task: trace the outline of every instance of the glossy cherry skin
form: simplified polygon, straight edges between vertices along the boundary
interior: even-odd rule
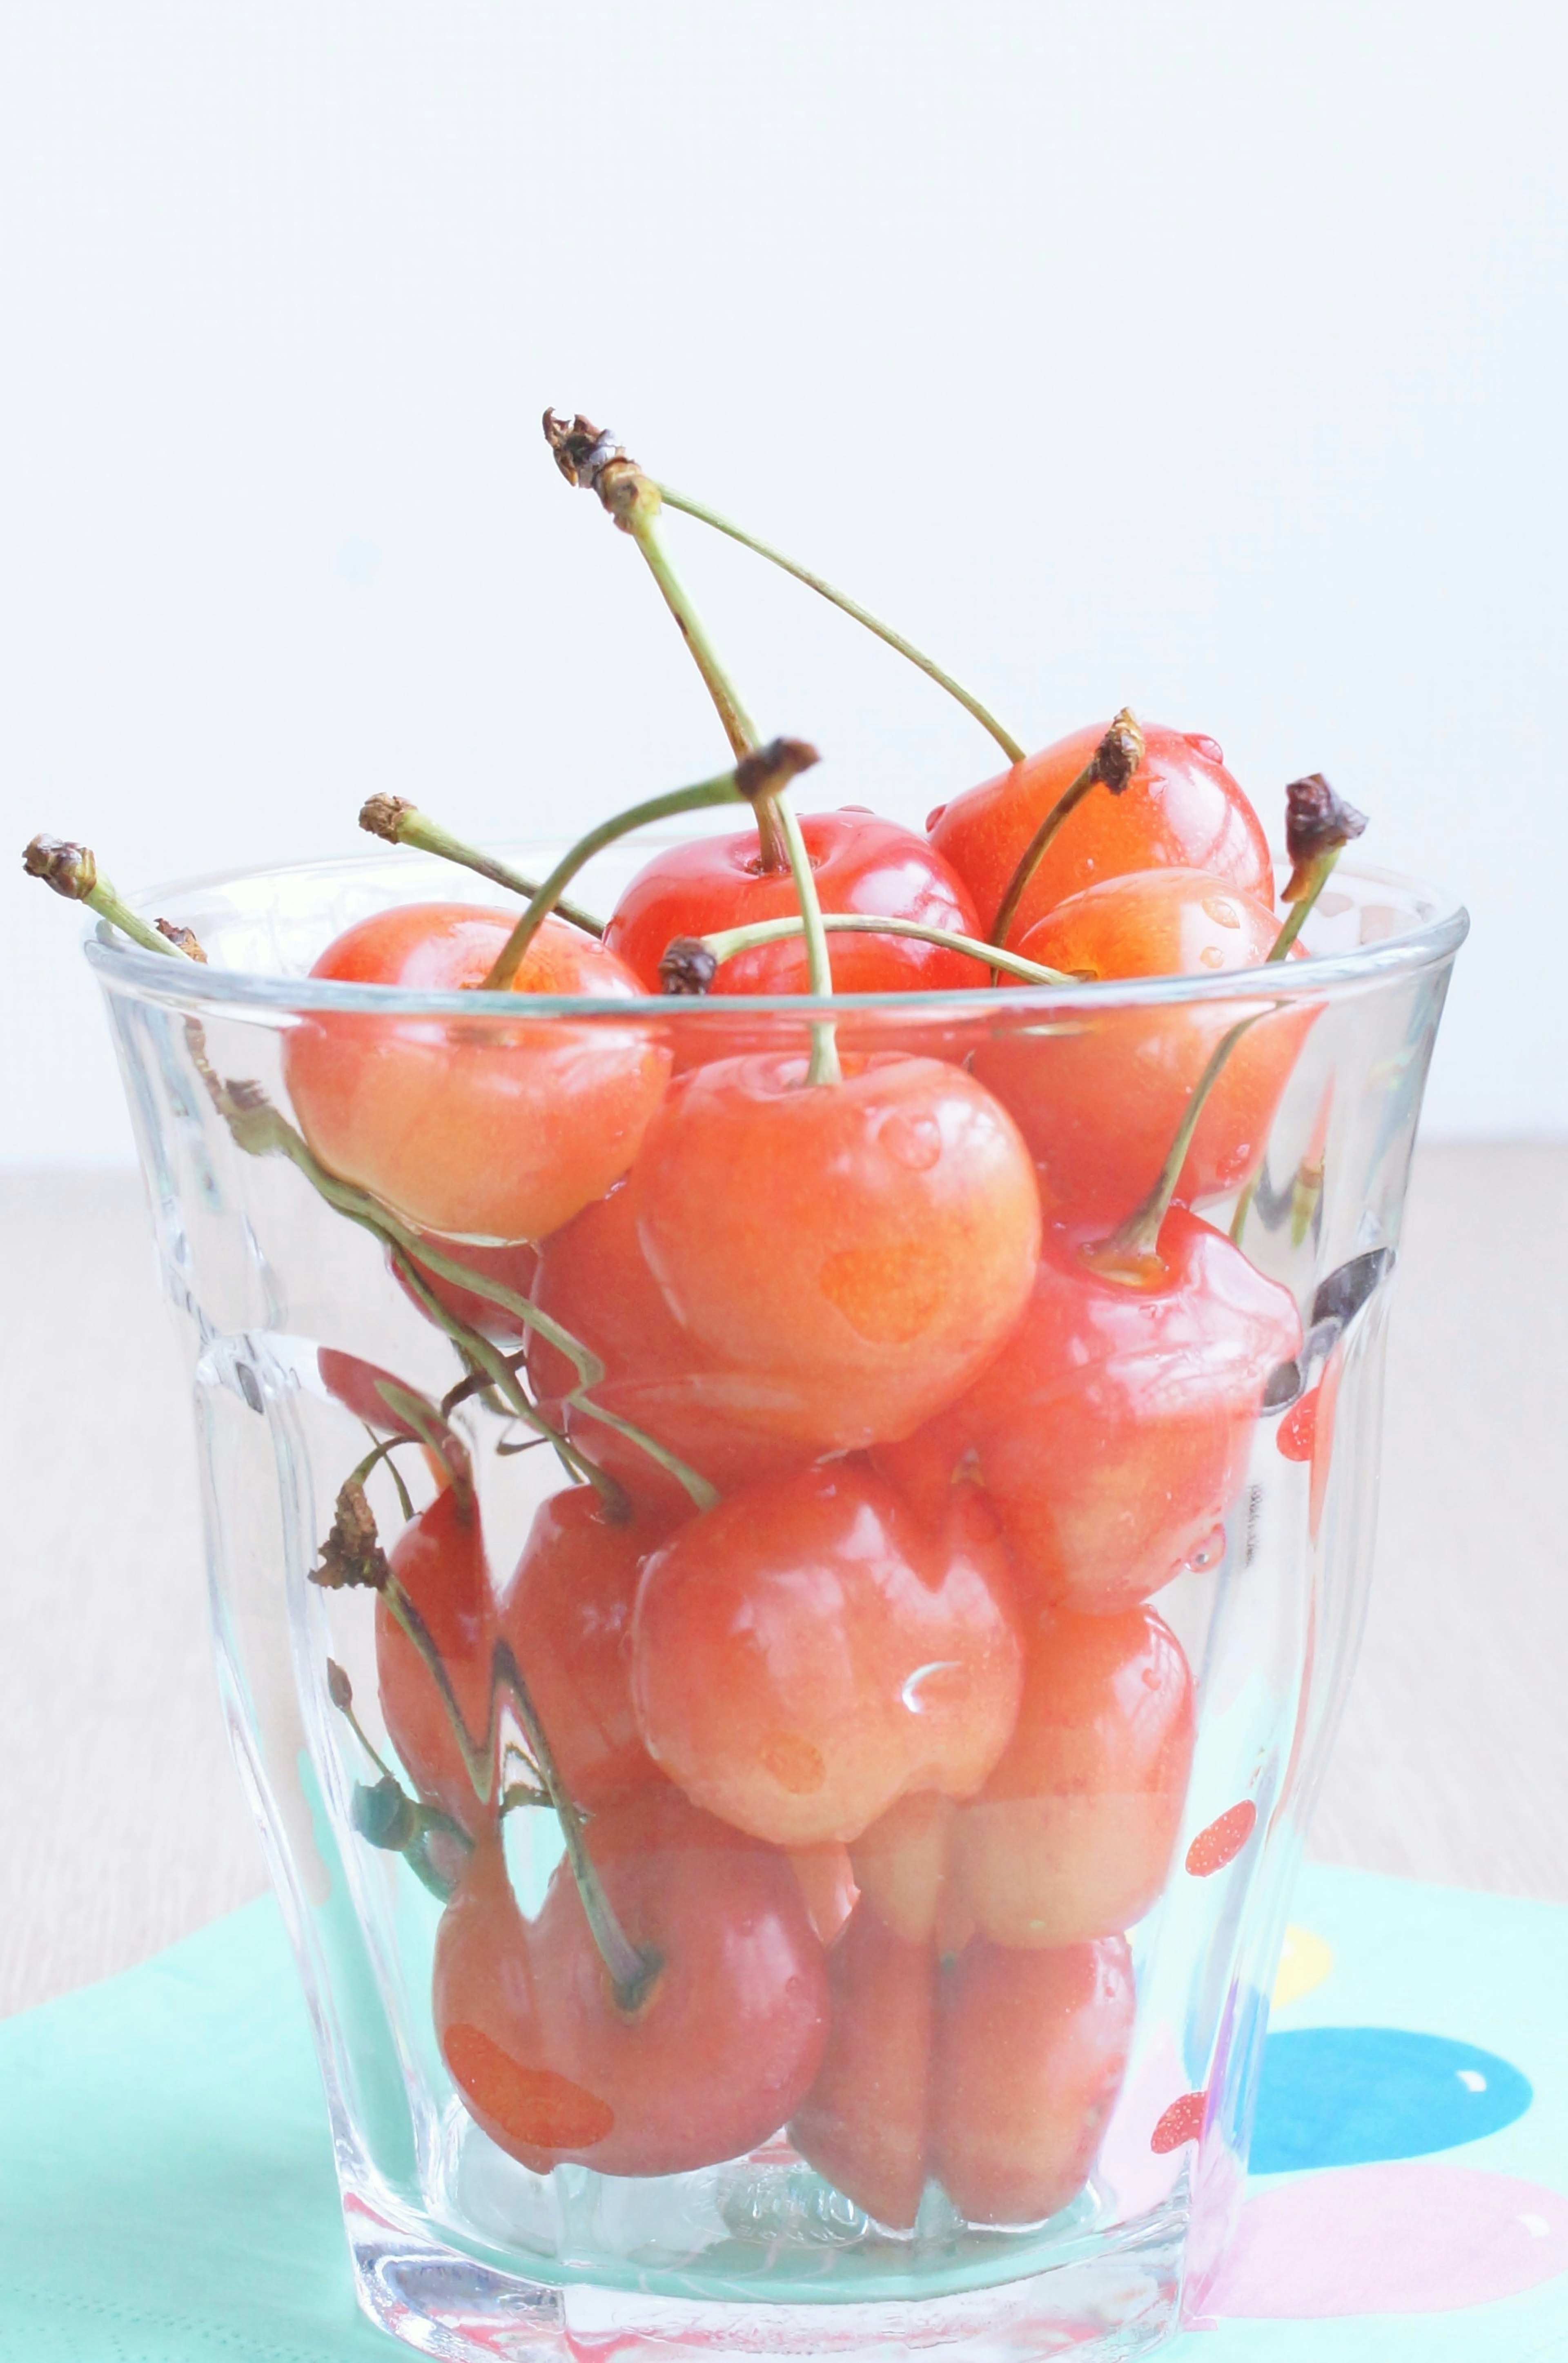
[[[557,1492],[539,1507],[501,1608],[498,1625],[524,1676],[566,1791],[579,1806],[593,1813],[662,1782],[639,1736],[629,1688],[630,1622],[641,1563],[667,1532],[667,1522],[640,1514],[620,1525],[607,1517],[592,1488],[584,1485]]]
[[[1038,1162],[1047,1212],[1114,1227],[1150,1195],[1211,1054],[1229,1028],[1246,1015],[1258,1019],[1235,1045],[1203,1107],[1175,1193],[1187,1204],[1235,1191],[1258,1166],[1280,1098],[1314,1012],[1302,1008],[1267,1013],[1267,1000],[1237,999],[1073,1013],[1082,1028],[1042,1037],[1021,1027],[995,1034],[975,1049],[971,1069],[1011,1112]],[[1279,919],[1265,904],[1205,871],[1173,867],[1127,873],[1067,897],[1026,933],[1019,949],[1030,959],[1089,980],[1187,974],[1198,976],[1262,967],[1279,932]]]
[[[859,1894],[848,1849],[835,1840],[786,1851],[796,1876],[814,1931],[825,1947],[832,1945],[855,1908]]]
[[[1044,1611],[1029,1637],[1025,1688],[1013,1736],[981,1794],[958,1814],[954,1836],[958,1873],[981,1936],[1001,1945],[1045,1949],[1109,1936],[1131,1926],[1152,1906],[1162,1890],[1180,1828],[1195,1736],[1192,1676],[1177,1638],[1154,1611],[1140,1607],[1113,1617]]]
[[[913,2227],[926,2180],[926,2138],[938,1981],[938,1958],[929,1944],[907,1942],[892,1933],[875,1914],[862,1906],[855,1912],[828,1957],[832,2025],[817,2079],[787,2128],[794,2147],[824,2178],[881,2224],[904,2231]]]
[[[1124,1937],[1110,1936],[1093,1943],[1044,1951],[1013,1949],[976,1939],[944,1974],[940,1990],[929,2127],[929,2164],[961,2214],[975,2224],[1020,2224],[1045,2220],[1069,2202],[1085,2182],[1123,2079],[1133,2029],[1135,1998],[1130,1958]]]
[[[1009,1576],[992,1518],[953,1519],[940,1536],[927,1530],[892,1487],[868,1469],[846,1461],[753,1485],[684,1527],[645,1565],[634,1619],[632,1691],[639,1726],[652,1759],[699,1805],[758,1836],[789,1847],[854,1839],[900,1795],[928,1787],[960,1796],[975,1792],[998,1759],[1014,1725],[1022,1672],[1021,1650],[1008,1598]]]
[[[691,1337],[673,1314],[642,1251],[630,1184],[624,1183],[584,1211],[543,1245],[532,1297],[539,1308],[599,1357],[606,1374],[592,1390],[593,1401],[656,1439],[725,1494],[747,1481],[802,1463],[810,1448],[778,1432],[780,1417],[805,1417],[804,1390],[788,1382],[762,1381],[721,1364]],[[547,1417],[561,1419],[574,1448],[618,1481],[636,1502],[672,1515],[690,1514],[692,1503],[685,1487],[638,1445],[564,1399],[576,1381],[569,1360],[536,1332],[528,1344],[528,1373]]]
[[[790,872],[761,870],[757,832],[750,828],[733,835],[702,838],[658,853],[625,891],[606,927],[604,940],[651,993],[660,992],[659,963],[672,940],[798,915],[799,903]],[[823,911],[900,918],[973,937],[977,916],[972,897],[955,872],[925,838],[890,820],[854,809],[804,815],[800,823]],[[988,971],[971,959],[917,939],[837,934],[828,939],[834,989],[842,993],[953,990],[984,986]],[[806,952],[797,938],[752,949],[725,964],[715,989],[726,994],[791,994],[808,991]]]
[[[471,1491],[449,1485],[406,1528],[389,1557],[392,1571],[434,1641],[472,1739],[481,1742],[490,1721],[493,1652],[497,1630],[494,1594],[476,1503]],[[482,1803],[471,1780],[438,1683],[382,1596],[376,1602],[375,1636],[379,1692],[384,1723],[398,1758],[424,1801],[440,1808],[473,1835],[494,1824],[495,1800]]]
[[[1083,1239],[1060,1228],[1048,1231],[1029,1309],[1007,1344],[967,1397],[907,1444],[875,1456],[915,1500],[940,1502],[943,1483],[966,1466],[976,1470],[998,1514],[1018,1570],[1038,1600],[1098,1614],[1117,1614],[1150,1597],[1186,1567],[1211,1564],[1223,1546],[1222,1523],[1242,1482],[1264,1387],[1272,1371],[1296,1353],[1302,1333],[1295,1301],[1218,1232],[1182,1207],[1173,1206],[1161,1230],[1156,1276],[1135,1284],[1103,1274],[1084,1260]]]
[[[768,2138],[802,2102],[818,2069],[829,2022],[827,1969],[787,1858],[716,1823],[665,1790],[595,1816],[586,1843],[626,1935],[662,1962],[650,1991],[633,2010],[619,2007],[565,1862],[558,1868],[537,1921],[525,1923],[513,1898],[497,1843],[478,1847],[439,1925],[432,2007],[441,2049],[470,2113],[501,2147],[539,2173],[573,2160],[609,2174],[646,2176],[684,2172],[741,2154]]]
[[[836,1086],[808,1086],[803,1060],[764,1057],[718,1060],[678,1078],[653,1124],[630,1183],[641,1248],[675,1317],[711,1356],[754,1381],[779,1433],[820,1451],[905,1436],[975,1378],[1020,1317],[1033,1279],[1040,1233],[1039,1193],[1026,1147],[1001,1105],[963,1071],[938,1060],[889,1054],[868,1059]]]
[[[288,1089],[306,1139],[321,1162],[422,1229],[491,1241],[539,1240],[610,1187],[630,1164],[668,1079],[670,1054],[645,1023],[497,1021],[321,1012],[304,1019],[286,1037],[284,1055]],[[506,913],[464,904],[420,904],[385,910],[351,926],[315,962],[312,976],[423,992],[453,992],[480,985],[511,930]],[[550,919],[533,939],[512,988],[519,995],[587,995],[614,1001],[639,993],[638,981],[603,947],[566,923]]]
[[[1129,787],[1118,797],[1097,785],[1067,819],[1040,860],[1008,932],[1014,947],[1035,922],[1069,893],[1125,872],[1171,864],[1207,871],[1271,905],[1273,896],[1273,869],[1262,825],[1211,739],[1148,725],[1144,759]],[[1093,756],[1106,726],[1095,725],[1071,734],[1004,773],[939,807],[928,823],[931,841],[967,884],[978,907],[983,932],[989,932],[1012,877],[1038,827]]]
[[[955,1837],[962,1809],[951,1798],[933,1792],[923,1792],[900,1798],[863,1833],[851,1851],[851,1866],[862,1897],[886,1927],[906,1942],[930,1944],[943,1956],[956,1956],[974,1934],[975,1921],[956,1872]]]

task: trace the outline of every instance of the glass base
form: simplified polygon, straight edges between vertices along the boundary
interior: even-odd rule
[[[528,2279],[500,2269],[391,2219],[388,2213],[350,2193],[344,2209],[360,2304],[373,2322],[418,2352],[453,2363],[669,2363],[731,2355],[831,2359],[831,2363],[894,2363],[911,2349],[940,2351],[946,2363],[1032,2363],[1032,2358],[1071,2356],[1076,2363],[1122,2363],[1152,2352],[1176,2329],[1185,2216],[1167,2209],[1081,2254],[1018,2277],[906,2298],[863,2299],[848,2281],[807,2302],[667,2295],[651,2289]]]

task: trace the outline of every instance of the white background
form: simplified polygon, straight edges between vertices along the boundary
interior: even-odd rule
[[[0,31],[0,802],[15,846],[38,828],[87,838],[120,882],[353,848],[356,806],[373,787],[411,795],[473,838],[562,832],[627,800],[716,769],[723,742],[634,552],[550,468],[536,423],[547,400],[610,421],[646,464],[822,567],[934,648],[1034,744],[1129,702],[1145,716],[1214,734],[1273,823],[1285,779],[1318,766],[1375,816],[1365,854],[1454,885],[1474,911],[1429,1105],[1434,1133],[1530,1137],[1568,1133],[1563,755],[1566,16],[1559,0],[4,0]],[[996,766],[974,726],[840,617],[677,519],[670,537],[761,723],[812,736],[830,757],[806,800],[877,802],[908,819]],[[8,851],[0,876],[6,1004],[0,1155],[63,1160],[128,1157],[128,1135],[72,912],[21,878]]]

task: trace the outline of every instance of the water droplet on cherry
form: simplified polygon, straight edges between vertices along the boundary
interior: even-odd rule
[[[936,1118],[929,1114],[895,1109],[880,1126],[877,1138],[888,1156],[911,1171],[926,1171],[935,1165],[940,1157],[943,1145],[940,1127]]]
[[[1233,929],[1240,925],[1240,915],[1234,904],[1222,895],[1210,895],[1203,899],[1202,907],[1207,915],[1218,924]]]
[[[1217,764],[1222,764],[1224,760],[1222,749],[1215,739],[1204,734],[1184,734],[1187,744],[1196,752],[1207,760]]]

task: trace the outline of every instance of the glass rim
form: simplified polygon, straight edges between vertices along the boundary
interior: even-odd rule
[[[957,1020],[1003,1009],[1030,1015],[1249,998],[1266,979],[1270,999],[1296,1001],[1437,968],[1455,954],[1470,931],[1470,914],[1456,896],[1409,873],[1343,860],[1334,871],[1334,882],[1387,889],[1431,905],[1429,916],[1372,943],[1301,960],[1208,973],[1087,981],[1058,985],[1004,979],[995,986],[834,993],[574,996],[462,990],[429,991],[180,962],[136,945],[106,921],[89,915],[83,949],[103,984],[158,1002],[305,1015],[327,1012],[507,1020],[674,1018],[703,1015],[810,1017],[918,1011]],[[199,893],[268,879],[373,871],[381,858],[369,853],[208,872],[163,882],[125,899],[139,916]],[[533,849],[522,846],[496,849],[514,859]],[[678,839],[644,838],[651,851]]]

